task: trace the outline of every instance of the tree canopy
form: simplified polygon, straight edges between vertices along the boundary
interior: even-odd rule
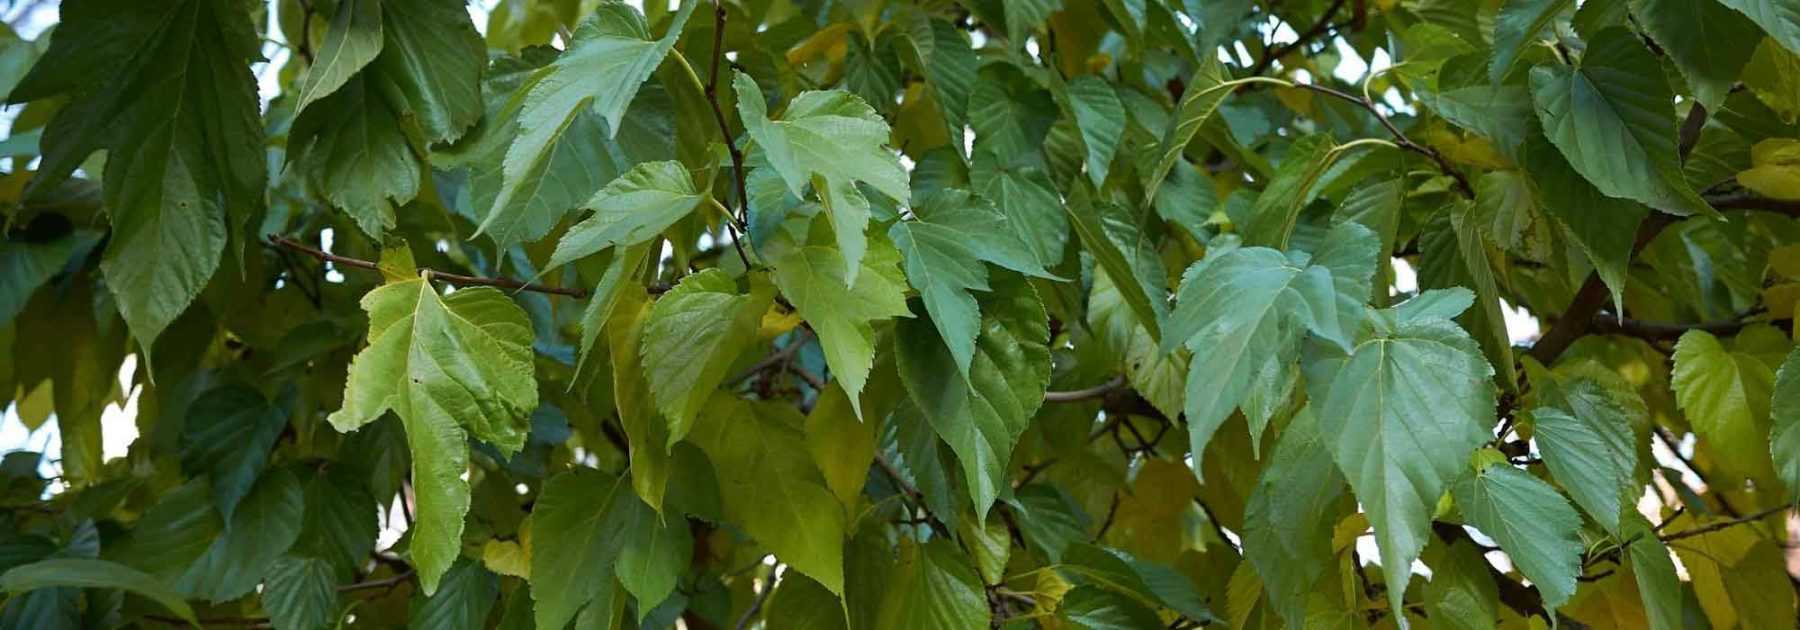
[[[1800,475],[1800,0],[137,0],[62,0],[2,0],[0,207],[0,400],[7,422],[57,434],[55,449],[34,438],[0,458],[0,627],[925,629],[1036,628],[1793,628],[1800,582],[1787,559]]]

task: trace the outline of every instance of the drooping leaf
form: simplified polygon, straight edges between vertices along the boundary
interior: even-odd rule
[[[259,56],[255,30],[243,7],[226,0],[186,0],[152,5],[124,0],[80,2],[65,8],[44,57],[10,94],[9,101],[17,103],[69,95],[74,97],[48,124],[42,142],[45,153],[28,190],[31,195],[52,192],[95,150],[106,149],[104,199],[112,230],[101,267],[121,314],[144,352],[201,292],[219,265],[228,241],[242,241],[241,229],[262,211],[266,171],[255,84],[246,62]]]
[[[1491,366],[1482,356],[1476,343],[1442,313],[1409,315],[1402,309],[1370,312],[1366,326],[1349,353],[1321,344],[1312,344],[1306,375],[1321,434],[1372,523],[1388,584],[1406,584],[1412,572],[1410,565],[1424,546],[1433,510],[1441,493],[1466,470],[1468,454],[1487,439],[1495,408]],[[1398,610],[1404,589],[1389,589],[1390,603]]]
[[[247,386],[233,385],[208,391],[195,401],[183,426],[182,466],[194,474],[205,473],[211,478],[214,500],[222,516],[229,520],[237,504],[248,492],[260,473],[279,434],[288,423],[287,410],[268,400],[259,392]]]
[[[1346,482],[1332,460],[1310,406],[1288,424],[1245,509],[1244,554],[1262,577],[1270,602],[1289,624],[1300,625],[1304,623],[1307,597],[1333,560],[1332,535],[1334,526],[1345,510]]]
[[[1200,128],[1231,92],[1220,85],[1226,80],[1223,68],[1209,59],[1195,71],[1177,108],[1159,142],[1157,161],[1145,178],[1144,191],[1147,202],[1153,202],[1164,180],[1181,156],[1182,152]]]
[[[1628,4],[1634,19],[1656,42],[1675,64],[1692,87],[1697,102],[1710,110],[1717,109],[1737,80],[1760,40],[1757,24],[1717,2],[1684,2],[1673,0],[1630,0]]]
[[[862,183],[899,202],[909,200],[908,178],[895,153],[884,147],[889,135],[888,125],[874,110],[856,96],[840,91],[809,91],[792,98],[779,120],[770,119],[764,94],[751,77],[738,72],[733,81],[739,112],[749,135],[794,196],[801,197],[809,183],[826,209],[843,261],[842,279],[854,286],[868,244],[865,232],[870,215],[869,201],[856,186]]]
[[[748,401],[718,393],[705,411],[689,437],[710,459],[717,474],[727,516],[791,567],[808,575],[834,593],[843,593],[846,515],[808,454],[801,431],[803,419],[792,407],[777,403]]]
[[[479,231],[492,234],[505,245],[514,239],[542,233],[536,228],[519,233],[514,226],[527,219],[518,213],[531,210],[513,204],[514,197],[529,197],[547,174],[566,135],[583,112],[592,110],[606,122],[606,134],[617,137],[624,114],[639,89],[673,47],[697,2],[683,2],[662,38],[653,39],[642,13],[622,2],[600,2],[594,13],[577,26],[568,47],[553,63],[534,72],[521,90],[526,90],[517,115],[517,134],[505,152],[501,185]],[[547,208],[548,213],[566,212],[569,208]]]
[[[857,278],[853,283],[843,275],[843,254],[838,248],[810,245],[791,250],[787,255],[773,262],[775,284],[818,334],[830,372],[849,395],[853,410],[861,417],[860,395],[874,360],[874,322],[911,315],[905,303],[906,280],[899,270],[900,253],[889,247],[878,246],[867,253],[853,270]]]
[[[1103,186],[1119,146],[1126,122],[1126,113],[1112,85],[1093,76],[1083,75],[1072,80],[1066,86],[1066,100],[1077,125],[1085,152],[1086,169],[1089,179],[1096,188]]]
[[[895,222],[889,229],[889,237],[905,258],[907,280],[918,290],[931,319],[951,353],[958,371],[969,377],[980,316],[973,291],[990,291],[987,262],[1022,273],[1043,276],[1050,276],[1009,226],[1010,220],[985,200],[960,190],[950,189],[933,194],[913,209],[913,219]]]
[[[1775,369],[1742,347],[1729,348],[1707,331],[1692,330],[1682,335],[1673,352],[1674,367],[1671,384],[1678,403],[1699,437],[1718,454],[1717,466],[1737,477],[1768,478],[1772,471],[1769,450],[1762,445],[1770,437],[1770,415]]]
[[[902,542],[899,561],[888,578],[888,586],[881,600],[875,626],[879,630],[921,629],[942,630],[975,630],[988,627],[990,612],[979,577],[952,542],[942,539],[935,539],[925,543]]]
[[[1249,414],[1253,439],[1260,435],[1272,411],[1296,384],[1301,341],[1310,333],[1340,345],[1348,345],[1351,335],[1344,325],[1355,320],[1368,293],[1368,278],[1373,274],[1377,241],[1373,233],[1357,224],[1347,223],[1335,228],[1330,238],[1342,244],[1336,256],[1289,255],[1264,247],[1243,247],[1220,252],[1189,268],[1185,274],[1163,346],[1170,351],[1179,343],[1195,352],[1187,377],[1185,408],[1196,471],[1210,437],[1241,404],[1265,412]],[[1333,267],[1342,265],[1348,273],[1342,281],[1361,287],[1361,295],[1341,295]]]
[[[1635,34],[1625,29],[1606,29],[1592,38],[1578,67],[1541,66],[1531,71],[1531,92],[1546,136],[1567,159],[1570,165],[1605,195],[1634,200],[1668,212],[1685,215],[1718,213],[1690,187],[1682,175],[1676,143],[1676,124],[1671,105],[1674,97],[1656,60]]]
[[[1493,56],[1487,72],[1492,83],[1499,83],[1513,69],[1526,49],[1535,43],[1559,16],[1569,11],[1576,4],[1571,0],[1508,0],[1502,6],[1495,21],[1493,43]]]
[[[736,283],[724,271],[713,269],[690,275],[655,302],[645,323],[641,344],[643,374],[660,412],[670,422],[665,446],[670,448],[683,437],[733,365],[733,360],[751,345],[761,318],[772,299],[769,285],[756,281],[750,294],[738,294]]]
[[[1763,28],[1774,41],[1792,51],[1800,51],[1800,7],[1787,0],[1718,0],[1721,4],[1739,11]]]
[[[264,575],[263,603],[270,614],[271,622],[278,630],[312,630],[324,627],[336,613],[339,605],[335,571],[329,563],[321,559],[291,556],[284,556],[271,565]]]
[[[1788,355],[1777,372],[1773,392],[1771,411],[1772,434],[1770,439],[1773,459],[1779,477],[1789,490],[1789,503],[1800,503],[1800,348]]]
[[[173,586],[192,597],[217,602],[235,599],[253,591],[269,567],[296,542],[300,533],[305,507],[303,488],[290,470],[277,468],[263,475],[250,490],[226,522],[224,531]]]
[[[534,616],[538,627],[563,627],[587,604],[615,586],[615,565],[627,540],[619,534],[630,521],[628,502],[638,501],[628,489],[626,479],[588,468],[577,468],[552,478],[546,483],[532,510],[531,592],[535,603]]]
[[[1543,135],[1533,133],[1522,151],[1523,161],[1540,196],[1546,213],[1562,222],[1613,295],[1615,304],[1622,303],[1628,266],[1639,226],[1648,214],[1648,208],[1636,202],[1608,196],[1584,178]]]
[[[1576,578],[1582,573],[1581,560],[1584,549],[1579,535],[1580,521],[1578,514],[1551,486],[1523,471],[1505,464],[1496,464],[1464,476],[1452,488],[1453,497],[1470,523],[1497,541],[1521,573],[1531,580],[1543,597],[1545,607],[1553,609],[1561,606],[1575,592]]]
[[[984,524],[988,508],[1006,487],[1006,474],[1013,449],[1043,400],[1050,374],[1048,319],[1036,292],[1017,275],[997,277],[993,293],[984,302],[986,308],[974,346],[973,356],[965,377],[928,317],[902,321],[897,329],[898,368],[911,400],[958,458],[978,519]]]
[[[472,435],[510,455],[524,446],[530,411],[536,407],[538,395],[531,360],[532,327],[524,311],[498,290],[486,287],[462,289],[443,297],[427,278],[395,279],[365,295],[361,304],[370,317],[369,344],[351,363],[344,396],[344,407],[328,418],[334,428],[344,432],[356,430],[391,410],[405,423],[419,513],[412,532],[412,551],[426,592],[435,591],[437,582],[457,555],[469,499],[467,438]],[[403,268],[410,268],[410,254],[386,254],[383,259],[404,255]]]
[[[416,594],[411,599],[408,615],[411,620],[423,627],[442,628],[456,630],[477,630],[484,627],[489,613],[497,601],[499,590],[498,578],[479,562],[466,558],[459,558],[443,576],[442,588],[431,594],[423,596]]]
[[[971,168],[971,180],[977,193],[991,201],[1005,217],[1005,225],[1031,255],[1030,260],[1039,267],[1049,269],[1061,262],[1069,236],[1069,221],[1063,210],[1062,203],[1047,175],[1036,167],[1006,167],[997,163],[998,159],[985,152],[977,152]]]

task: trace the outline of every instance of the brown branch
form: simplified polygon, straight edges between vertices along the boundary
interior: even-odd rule
[[[505,278],[493,278],[470,276],[434,270],[424,269],[435,279],[457,286],[484,286],[521,291],[526,291],[582,298],[588,295],[588,291],[578,288],[552,287]],[[332,254],[277,234],[268,234],[270,246],[283,248],[343,267],[371,270],[379,270],[378,264],[371,261]]]
[[[1102,397],[1124,386],[1126,381],[1125,376],[1119,375],[1103,384],[1088,388],[1070,391],[1047,391],[1043,398],[1044,402],[1066,403],[1071,402],[1077,402]]]
[[[1774,514],[1788,510],[1791,506],[1784,504],[1773,508],[1769,508],[1755,513],[1686,530],[1666,535],[1660,537],[1664,543],[1718,531],[1743,524],[1758,521]]]
[[[1469,180],[1440,152],[1432,147],[1421,144],[1409,138],[1393,123],[1389,117],[1378,109],[1373,101],[1365,97],[1348,93],[1326,86],[1307,83],[1294,83],[1295,87],[1308,90],[1343,100],[1361,107],[1371,113],[1379,123],[1393,138],[1394,144],[1404,150],[1415,152],[1432,160],[1438,169],[1453,179],[1458,190],[1466,197],[1472,200],[1475,196],[1475,192]]]
[[[725,381],[725,385],[733,385],[741,382],[759,373],[786,361],[804,347],[812,335],[810,329],[801,326],[796,332],[797,336],[789,341],[787,345],[768,355],[749,368]]]
[[[737,145],[717,96],[717,89],[720,61],[724,56],[723,41],[727,17],[727,12],[722,0],[715,0],[715,17],[713,45],[707,82],[703,89],[733,164],[735,185],[740,207],[737,216],[727,215],[726,224],[733,237],[733,245],[747,270],[752,265],[741,243],[740,223],[747,231],[748,207],[746,172],[743,153]]]
[[[1591,325],[1593,331],[1602,334],[1617,334],[1651,340],[1662,340],[1675,339],[1691,330],[1701,330],[1715,335],[1726,336],[1735,334],[1752,322],[1747,315],[1727,320],[1685,323],[1679,322],[1661,322],[1619,318],[1615,314],[1602,312],[1595,315]]]
[[[389,588],[405,582],[411,579],[415,573],[411,568],[389,577],[338,586],[336,590],[344,593],[365,590]]]
[[[1294,42],[1270,48],[1250,71],[1251,75],[1260,75],[1267,71],[1278,59],[1298,50],[1302,50],[1316,39],[1339,28],[1331,23],[1332,20],[1345,4],[1347,0],[1335,0],[1307,31],[1299,34]],[[1351,22],[1353,24],[1360,20],[1359,16]]]

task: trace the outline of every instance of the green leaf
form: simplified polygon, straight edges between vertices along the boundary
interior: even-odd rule
[[[615,587],[615,565],[627,540],[624,528],[631,523],[631,512],[625,506],[638,500],[627,490],[627,480],[594,469],[575,468],[546,482],[532,510],[531,593],[535,603],[535,621],[539,628],[562,628],[585,606]]]
[[[1125,630],[1143,628],[1152,628],[1163,625],[1154,611],[1130,597],[1094,586],[1082,585],[1064,593],[1058,609],[1061,617],[1081,627],[1096,630]]]
[[[264,586],[261,599],[273,625],[279,630],[310,630],[325,627],[336,613],[339,605],[335,570],[330,563],[320,559],[294,556],[284,556],[271,565],[264,575]]]
[[[1199,470],[1206,443],[1232,413],[1244,405],[1254,444],[1275,409],[1280,407],[1297,383],[1301,342],[1309,332],[1346,347],[1351,340],[1345,324],[1355,321],[1368,297],[1379,242],[1373,233],[1357,224],[1347,223],[1335,228],[1327,240],[1341,244],[1338,257],[1289,255],[1264,247],[1242,247],[1218,252],[1187,269],[1163,345],[1167,352],[1180,343],[1195,353],[1187,375],[1185,405],[1195,469]],[[1348,273],[1340,280],[1332,266],[1341,264]]]
[[[214,499],[220,514],[229,521],[238,502],[250,491],[282,430],[289,424],[286,408],[266,400],[256,389],[242,385],[228,385],[203,393],[190,407],[183,429],[181,456],[183,468],[191,474],[205,474],[211,478]]]
[[[1719,3],[1736,10],[1743,14],[1762,27],[1774,41],[1778,42],[1790,51],[1800,52],[1800,6],[1789,0],[1719,0]]]
[[[294,111],[303,111],[312,103],[338,90],[380,54],[384,45],[381,0],[346,0],[338,4],[322,43],[296,89]]]
[[[198,627],[193,611],[178,593],[156,578],[126,566],[102,560],[74,558],[51,558],[11,569],[0,575],[0,589],[16,595],[47,587],[105,588],[124,590],[149,598],[184,620]]]
[[[107,544],[105,558],[152,574],[156,579],[171,583],[179,579],[192,563],[208,550],[224,525],[217,512],[206,480],[200,477],[163,494],[135,523],[123,540]]]
[[[1146,174],[1143,186],[1146,203],[1153,203],[1162,183],[1181,156],[1183,151],[1200,128],[1230,94],[1230,90],[1221,86],[1227,77],[1222,67],[1211,58],[1194,71],[1174,115],[1170,118],[1158,145],[1158,157],[1151,171]]]
[[[1034,167],[1010,167],[999,165],[999,160],[987,152],[977,152],[971,168],[971,179],[977,193],[993,202],[1005,218],[1005,225],[1029,253],[1031,262],[1044,269],[1052,268],[1062,261],[1069,236],[1069,222],[1053,184],[1044,172]]]
[[[922,544],[908,540],[901,543],[899,560],[889,576],[874,628],[878,630],[955,630],[976,630],[989,627],[990,612],[982,584],[977,574],[953,543],[940,537]]]
[[[1523,161],[1540,196],[1544,211],[1567,227],[1570,237],[1577,243],[1612,294],[1614,305],[1622,304],[1626,283],[1626,275],[1638,228],[1650,211],[1642,205],[1629,200],[1609,197],[1584,178],[1543,135],[1534,133],[1529,136],[1522,152]]]
[[[873,363],[874,347],[874,322],[912,315],[905,303],[906,280],[899,270],[900,253],[890,247],[878,245],[864,256],[853,270],[857,278],[853,283],[843,275],[843,256],[838,248],[808,245],[790,250],[787,254],[773,261],[775,284],[819,336],[825,359],[833,377],[850,396],[851,405],[858,417],[862,417],[860,396]]]
[[[1007,471],[1012,452],[1042,402],[1050,378],[1049,321],[1036,292],[1021,277],[1011,274],[996,278],[995,289],[985,302],[986,310],[966,377],[927,317],[902,321],[897,328],[897,364],[910,398],[936,432],[957,456],[979,521],[984,523],[988,509],[1007,486]]]
[[[1085,151],[1086,172],[1095,189],[1103,186],[1123,135],[1126,121],[1126,112],[1112,85],[1092,75],[1082,75],[1067,83],[1065,89],[1065,97],[1078,128]]]
[[[254,590],[268,568],[295,543],[300,533],[305,507],[303,488],[292,472],[285,469],[273,469],[261,477],[228,519],[224,531],[174,585],[177,589],[193,597],[214,602],[222,602],[238,598]]]
[[[289,132],[290,170],[305,174],[311,186],[335,206],[348,212],[367,235],[379,240],[396,225],[395,208],[411,201],[420,191],[423,156],[429,144],[455,141],[482,116],[479,79],[486,60],[483,46],[466,10],[431,0],[359,0],[341,3],[321,49],[321,55],[302,86],[293,129]]]
[[[1583,551],[1579,516],[1554,488],[1526,472],[1502,463],[1465,476],[1453,486],[1452,491],[1458,505],[1471,524],[1490,536],[1498,543],[1519,570],[1541,592],[1546,607],[1553,610],[1561,606],[1575,591],[1576,579],[1582,572],[1581,560]]]
[[[1510,73],[1527,47],[1536,44],[1540,36],[1556,19],[1569,11],[1576,3],[1572,0],[1507,0],[1500,10],[1495,22],[1493,40],[1493,57],[1488,69],[1490,82],[1498,84]]]
[[[1658,630],[1671,630],[1684,627],[1684,589],[1667,547],[1656,536],[1651,527],[1641,516],[1634,515],[1625,525],[1624,534],[1632,541],[1627,548],[1627,555],[1651,628]]]
[[[707,196],[695,189],[691,176],[678,161],[642,162],[601,189],[583,207],[593,209],[593,214],[569,229],[560,240],[550,260],[543,268],[543,273],[608,248],[631,246],[650,240],[693,211]]]
[[[711,269],[685,277],[677,286],[656,301],[644,326],[641,347],[643,373],[661,414],[669,420],[666,449],[685,436],[697,416],[730,371],[736,358],[752,345],[762,316],[772,302],[772,292],[768,284],[754,281],[751,293],[739,295],[736,283],[723,270]]]
[[[1742,333],[1732,348],[1728,348],[1709,332],[1691,329],[1679,338],[1672,356],[1674,363],[1671,384],[1677,402],[1696,433],[1715,453],[1717,467],[1736,477],[1764,479],[1773,474],[1769,448],[1764,443],[1770,440],[1770,407],[1775,379],[1775,368],[1751,353],[1765,348],[1746,349],[1741,346],[1747,339]]]
[[[1250,218],[1242,228],[1246,244],[1286,249],[1301,212],[1318,194],[1315,185],[1341,154],[1335,141],[1327,133],[1301,137],[1288,148],[1273,178],[1257,197]]]
[[[804,574],[797,572],[781,576],[763,617],[768,627],[801,630],[847,630],[846,622],[838,596]]]
[[[1085,249],[1094,258],[1097,270],[1107,276],[1121,292],[1125,302],[1154,340],[1162,339],[1162,326],[1167,316],[1167,283],[1164,269],[1145,233],[1123,207],[1109,203],[1092,203],[1072,199],[1066,206],[1071,221]]]
[[[613,401],[629,447],[630,478],[635,492],[656,511],[661,511],[673,465],[669,434],[671,424],[656,408],[643,368],[642,346],[644,329],[652,307],[644,290],[634,284],[621,292],[616,314],[605,322],[605,332],[610,353]]]
[[[717,474],[727,518],[793,568],[805,573],[836,594],[844,593],[844,542],[846,538],[846,514],[808,454],[800,427],[804,421],[792,406],[771,402],[751,402],[718,393],[689,437],[707,455]]]
[[[408,612],[409,621],[419,627],[440,628],[450,630],[476,630],[486,627],[486,620],[499,595],[499,579],[479,562],[466,558],[458,558],[453,566],[443,575],[442,589],[422,597],[418,592],[412,597]]]
[[[74,253],[92,246],[95,239],[93,233],[73,233],[47,242],[37,242],[7,239],[0,241],[0,326],[8,323],[24,309],[34,291],[61,271]]]
[[[961,190],[947,189],[930,196],[913,209],[913,219],[895,222],[888,231],[889,237],[905,258],[907,279],[917,289],[931,319],[951,353],[958,371],[968,378],[980,315],[972,290],[990,291],[986,261],[1030,276],[1051,277],[1010,226],[1010,219],[984,200]]]
[[[640,618],[647,617],[654,605],[662,602],[675,592],[678,580],[686,571],[692,558],[694,542],[685,519],[662,516],[642,502],[634,498],[620,503],[625,515],[619,524],[623,529],[610,533],[614,536],[625,538],[614,570],[623,589],[637,599]]]
[[[360,302],[370,318],[369,346],[357,355],[350,366],[342,408],[327,419],[340,432],[354,431],[391,410],[404,422],[412,459],[412,477],[418,505],[411,549],[426,594],[435,591],[438,581],[459,553],[463,519],[469,504],[467,438],[472,435],[509,455],[523,447],[529,425],[528,416],[539,402],[532,364],[532,331],[527,315],[501,291],[485,287],[461,289],[443,297],[425,277],[392,281],[367,293]]]
[[[101,268],[121,314],[146,355],[164,329],[182,313],[211,279],[231,234],[261,214],[264,196],[266,164],[255,84],[247,63],[260,56],[254,27],[241,5],[221,0],[189,0],[151,5],[124,0],[85,2],[63,11],[47,52],[8,97],[14,103],[73,94],[45,129],[43,159],[27,190],[33,196],[53,191],[95,150],[106,149],[104,200],[112,229]]]
[[[576,122],[584,112],[592,111],[605,121],[608,138],[618,135],[624,114],[639,89],[674,46],[697,2],[684,2],[663,37],[654,40],[641,12],[621,2],[601,2],[593,14],[578,25],[567,48],[553,63],[534,72],[527,80],[517,116],[517,134],[507,149],[503,162],[501,186],[478,231],[494,237],[502,246],[543,235],[568,208],[519,206],[513,202],[516,197],[533,197],[554,171],[568,134],[575,132]]]
[[[1290,625],[1304,625],[1308,598],[1334,559],[1332,540],[1335,525],[1347,510],[1347,487],[1343,476],[1338,470],[1317,427],[1317,421],[1310,405],[1294,417],[1282,432],[1282,437],[1246,504],[1243,537],[1244,554],[1263,579],[1269,601]]]
[[[1688,80],[1697,102],[1709,110],[1716,110],[1726,97],[1761,40],[1756,23],[1716,2],[1693,2],[1678,0],[1628,0],[1634,23],[1644,29]],[[1795,12],[1796,19],[1800,21],[1800,12]]]
[[[1576,170],[1607,196],[1634,200],[1675,214],[1718,214],[1688,184],[1682,174],[1676,143],[1676,126],[1672,108],[1674,96],[1656,59],[1630,30],[1617,28],[1604,30],[1593,37],[1578,67],[1546,66],[1532,69],[1530,80],[1535,107],[1547,136]]]
[[[1492,370],[1474,341],[1451,321],[1432,315],[1406,315],[1403,310],[1371,311],[1365,329],[1349,354],[1325,344],[1311,344],[1306,370],[1309,393],[1319,419],[1319,429],[1373,525],[1387,584],[1407,584],[1412,571],[1410,565],[1424,547],[1433,511],[1444,489],[1467,470],[1468,454],[1488,440],[1495,410]],[[1391,607],[1399,609],[1404,589],[1388,589]]]
[[[1459,539],[1432,563],[1433,574],[1424,594],[1424,605],[1431,619],[1448,627],[1459,630],[1493,630],[1499,615],[1499,604],[1497,590],[1490,572],[1491,567],[1473,541],[1465,537]]]
[[[892,199],[905,203],[909,198],[908,178],[895,153],[884,146],[889,136],[889,125],[860,98],[843,91],[808,91],[793,98],[779,120],[769,119],[764,93],[748,75],[736,73],[733,84],[738,100],[738,111],[750,136],[795,197],[802,197],[809,181],[826,209],[843,261],[842,279],[852,286],[859,278],[858,268],[868,248],[865,232],[870,215],[869,202],[855,185],[865,183]]]
[[[1459,321],[1475,336],[1500,377],[1500,384],[1508,391],[1515,391],[1517,386],[1512,345],[1501,305],[1494,269],[1496,263],[1504,264],[1505,256],[1490,245],[1478,220],[1476,206],[1467,202],[1458,202],[1449,209],[1449,225],[1421,235],[1422,263],[1417,279],[1422,288],[1437,289],[1468,287],[1474,291],[1477,306],[1463,315]]]
[[[1793,201],[1800,200],[1800,139],[1774,138],[1760,141],[1751,148],[1751,158],[1752,168],[1737,173],[1736,180],[1746,188],[1770,199]]]
[[[1776,374],[1771,407],[1771,420],[1772,426],[1771,443],[1772,455],[1779,477],[1789,490],[1789,503],[1800,503],[1800,347],[1786,357]]]
[[[1610,531],[1618,535],[1621,511],[1638,487],[1634,478],[1637,456],[1630,425],[1621,416],[1572,415],[1557,408],[1539,408],[1532,412],[1534,435],[1552,474],[1568,490],[1574,501]]]

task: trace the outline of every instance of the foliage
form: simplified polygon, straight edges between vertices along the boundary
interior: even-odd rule
[[[0,173],[0,408],[30,431],[56,431],[0,458],[0,627],[820,628],[1571,627],[1793,627],[1799,600],[1784,557],[1800,467],[1800,0],[482,0],[63,0],[49,29],[38,3],[12,1],[26,18],[0,31],[0,84],[10,105]]]

